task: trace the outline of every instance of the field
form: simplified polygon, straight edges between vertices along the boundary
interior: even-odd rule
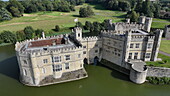
[[[170,18],[169,20],[167,19],[157,19],[155,18],[153,19],[152,28],[160,28],[161,29],[165,27],[165,25],[166,25],[170,24]]]
[[[119,22],[123,20],[125,20],[124,19],[126,12],[114,11],[109,10],[105,10],[102,6],[98,5],[90,5],[93,9],[96,15],[88,18],[80,18],[79,15],[79,11],[80,7],[89,5],[87,4],[85,4],[83,5],[77,6],[75,7],[76,11],[72,12],[41,12],[29,14],[24,14],[24,16],[19,18],[14,18],[10,21],[1,22],[0,25],[0,32],[4,31],[2,30],[6,30],[15,31],[22,30],[27,26],[31,26],[35,29],[40,28],[40,29],[44,29],[46,31],[51,31],[53,30],[55,25],[59,25],[62,30],[60,31],[63,32],[70,32],[69,27],[71,27],[75,26],[74,18],[79,18],[79,21],[83,23],[84,25],[85,21],[89,21],[93,22],[94,21],[103,22],[103,20],[108,19],[112,19],[114,23],[115,22]],[[170,23],[170,21],[166,20],[158,19],[154,19],[153,22],[152,27],[155,28],[165,28],[163,27],[169,23]]]
[[[160,50],[162,51],[170,54],[170,40],[162,40],[161,43]]]
[[[93,22],[94,21],[103,22],[103,20],[108,19],[112,19],[114,23],[115,22],[118,22],[122,20],[124,20],[125,12],[114,11],[106,10],[99,5],[89,5],[93,7],[95,14],[96,15],[88,18],[80,18],[79,15],[79,11],[80,7],[85,6],[87,6],[87,4],[83,4],[85,5],[76,6],[76,11],[72,12],[67,12],[69,13],[63,12],[41,12],[29,14],[24,14],[24,16],[19,18],[15,18],[10,21],[1,22],[0,25],[0,32],[2,32],[4,30],[16,31],[21,30],[25,27],[27,26],[31,26],[36,29],[36,28],[40,28],[46,30],[44,31],[49,31],[53,29],[55,25],[59,25],[62,29],[61,32],[70,31],[69,28],[75,26],[74,18],[79,18],[79,21],[83,23],[85,23],[85,21],[89,21]]]

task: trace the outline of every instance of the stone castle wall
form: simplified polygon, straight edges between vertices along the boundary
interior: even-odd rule
[[[170,77],[170,68],[158,67],[153,67],[147,66],[148,69],[147,76],[156,77]]]

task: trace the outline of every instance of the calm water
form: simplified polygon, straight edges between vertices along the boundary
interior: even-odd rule
[[[98,66],[94,66],[90,65],[86,66],[86,69],[89,75],[89,77],[88,78],[77,81],[48,86],[38,88],[36,87],[29,87],[25,86],[19,82],[18,77],[19,71],[18,73],[18,68],[17,61],[15,55],[14,46],[10,45],[8,46],[0,47],[0,96],[170,96],[170,85],[159,86],[157,85],[152,85],[147,83],[140,85],[135,84],[129,81],[127,76],[119,73],[110,69]]]

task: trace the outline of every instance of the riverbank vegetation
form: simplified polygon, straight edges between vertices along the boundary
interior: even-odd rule
[[[170,77],[148,77],[145,79],[147,79],[149,83],[153,84],[158,85],[170,84]]]
[[[158,54],[158,58],[161,58],[162,60],[163,61],[158,61],[154,62],[156,61],[150,61],[145,63],[149,66],[161,67],[165,67],[170,68],[170,57],[168,56],[166,56],[162,54]]]

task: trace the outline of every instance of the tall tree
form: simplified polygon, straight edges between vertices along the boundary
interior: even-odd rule
[[[24,32],[27,40],[28,39],[32,39],[35,31],[34,30],[31,26],[26,26],[28,27],[25,27]]]
[[[26,39],[25,34],[23,31],[17,31],[16,34],[17,41],[22,41]]]
[[[23,15],[24,9],[23,5],[21,5],[21,3],[15,0],[10,0],[8,3],[7,7],[6,7],[9,12],[11,12],[11,14],[15,17],[19,17]],[[15,14],[15,12],[16,12],[16,13]]]
[[[11,20],[12,18],[12,16],[10,12],[9,12],[4,8],[0,8],[0,21]]]
[[[82,7],[81,6],[79,13],[81,18],[82,17],[89,17],[93,15],[94,15],[94,13],[91,7],[89,6],[85,7],[84,8]]]
[[[15,34],[11,33],[13,32],[7,31],[5,31],[0,34],[0,39],[3,40],[4,43],[15,43],[16,42],[16,38]]]
[[[132,12],[128,12],[128,16],[126,17],[130,18],[131,22],[137,22],[139,17],[139,13],[134,12],[136,11],[130,11]]]

